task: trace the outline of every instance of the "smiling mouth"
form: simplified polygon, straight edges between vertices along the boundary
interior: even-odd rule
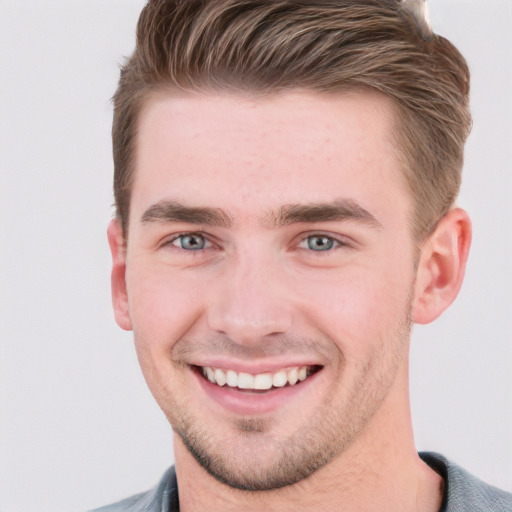
[[[213,384],[221,387],[225,386],[243,391],[267,391],[287,387],[295,386],[306,380],[307,378],[321,370],[322,366],[302,366],[286,368],[273,372],[269,372],[254,374],[210,367],[196,367],[199,374]]]

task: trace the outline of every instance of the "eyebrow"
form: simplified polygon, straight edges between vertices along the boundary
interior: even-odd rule
[[[355,201],[348,199],[343,199],[328,203],[313,203],[284,205],[276,212],[270,212],[264,217],[262,222],[265,227],[273,229],[298,223],[313,223],[335,221],[353,221],[365,224],[378,229],[382,228],[382,224],[367,210]],[[141,219],[142,223],[155,222],[181,222],[199,225],[229,228],[233,223],[232,217],[224,210],[220,208],[187,206],[179,202],[173,201],[161,201],[147,208]]]
[[[382,228],[382,224],[378,221],[376,217],[358,203],[349,199],[341,199],[336,201],[328,203],[320,203],[292,204],[281,207],[277,215],[273,214],[269,215],[265,221],[270,227],[279,227],[297,223],[310,223],[334,221],[354,221],[365,224],[378,229]]]
[[[225,211],[219,208],[201,207],[190,207],[174,201],[162,201],[149,207],[143,214],[141,219],[142,223],[155,222],[181,222],[209,226],[224,227],[229,228],[232,224],[232,219]]]

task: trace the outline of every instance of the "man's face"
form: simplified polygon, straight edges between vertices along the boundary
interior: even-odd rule
[[[152,392],[178,435],[198,461],[220,480],[245,489],[270,489],[298,482],[332,460],[360,438],[384,437],[390,415],[405,418],[407,356],[414,271],[414,251],[409,226],[412,201],[400,170],[393,137],[393,110],[388,100],[376,94],[365,93],[331,96],[297,92],[255,99],[226,96],[163,97],[149,101],[140,119],[126,258],[127,311],[143,373]]]

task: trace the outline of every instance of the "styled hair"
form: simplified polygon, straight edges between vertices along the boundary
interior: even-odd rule
[[[118,87],[114,97],[113,144],[114,168],[114,189],[116,212],[126,237],[134,169],[138,119],[142,108],[154,95],[167,90],[168,94],[188,92],[221,92],[263,95],[298,89],[321,93],[370,88],[392,99],[397,114],[396,141],[404,174],[414,200],[411,222],[414,236],[420,238],[426,236],[454,203],[460,187],[464,144],[471,127],[469,107],[469,71],[463,56],[448,40],[429,31],[425,24],[414,16],[413,10],[405,8],[407,1],[388,0],[148,0],[138,20],[136,49],[122,68]]]

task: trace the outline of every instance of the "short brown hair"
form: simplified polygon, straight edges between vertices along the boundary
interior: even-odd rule
[[[411,222],[415,237],[423,237],[453,205],[460,187],[464,143],[470,131],[471,119],[468,105],[469,87],[469,70],[463,57],[449,41],[433,33],[428,37],[397,0],[148,0],[138,21],[136,50],[122,68],[118,88],[114,96],[113,144],[114,164],[114,188],[116,211],[126,237],[135,157],[135,142],[139,112],[154,92],[169,90],[268,94],[285,90],[300,89],[321,92],[333,92],[356,88],[372,88],[392,98],[398,110],[398,141],[405,174],[415,201]]]

